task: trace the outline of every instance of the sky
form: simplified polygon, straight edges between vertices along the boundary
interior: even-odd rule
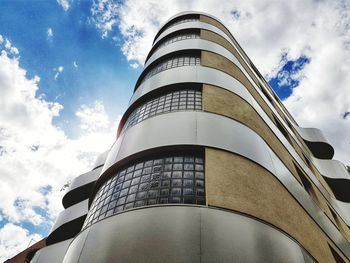
[[[335,158],[349,165],[350,143],[350,1],[322,1],[300,0],[291,1],[259,0],[236,1],[198,0],[139,1],[135,0],[116,1],[106,0],[0,0],[0,210],[0,261],[6,260],[47,235],[57,215],[63,208],[61,202],[64,191],[63,186],[81,173],[89,171],[98,153],[105,151],[114,142],[119,120],[126,109],[137,78],[141,72],[145,58],[151,47],[154,36],[164,22],[178,12],[192,10],[210,13],[222,20],[301,126],[320,128],[335,149]]]

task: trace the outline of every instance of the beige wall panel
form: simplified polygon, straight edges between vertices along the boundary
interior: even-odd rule
[[[222,24],[215,20],[209,17],[202,15],[200,17],[200,21],[203,22],[213,25],[220,29],[228,35],[235,45],[246,61],[250,61],[250,60],[238,43],[234,37],[232,35]],[[282,106],[284,109],[286,113],[291,119],[294,123],[296,123],[294,119],[285,108],[286,107]],[[241,61],[242,57],[240,56],[236,56],[236,54],[235,53],[236,58],[242,63]],[[254,81],[256,81],[256,78],[254,78]],[[280,111],[277,107],[275,108]],[[280,116],[284,116],[283,114]],[[267,87],[267,88],[271,89],[268,87]]]
[[[208,148],[206,150],[206,162],[205,166],[206,186],[208,205],[230,209],[248,214],[268,222],[283,230],[293,237],[320,262],[328,263],[335,262],[326,241],[331,242],[319,227],[292,196],[275,177],[262,167],[251,161],[243,157],[226,152]]]
[[[241,62],[242,66],[245,66],[243,62],[242,64],[242,59],[236,50],[226,39],[219,35],[211,31],[205,30],[206,29],[201,29],[200,36],[200,38],[206,40],[211,41],[220,45],[224,47],[228,50]]]
[[[243,60],[243,58],[239,55],[237,51],[226,39],[219,35],[213,32],[206,30],[202,29],[200,34],[202,39],[208,40],[218,44],[224,47],[232,53],[238,60],[252,79],[253,79],[258,86],[260,81],[259,81],[255,74],[252,73],[251,70]],[[282,112],[280,108],[275,106],[275,108],[278,112],[282,118],[286,119],[285,114],[287,114],[291,120],[295,123],[294,119],[289,113],[286,109],[285,111],[286,113]],[[298,138],[306,149],[308,149],[307,147],[298,133],[294,131],[295,134],[297,134]],[[213,21],[212,19],[204,16],[202,17],[208,18],[205,20]],[[269,86],[268,89],[270,89]]]
[[[231,34],[226,28],[226,27],[222,25],[222,24],[215,20],[209,17],[204,15],[200,15],[200,21],[206,23],[210,24],[218,28],[228,35],[232,41],[236,41],[235,40]]]
[[[246,71],[254,81],[257,85],[259,85],[259,81],[256,77],[251,71],[240,55],[238,54],[236,50],[226,39],[219,35],[213,32],[206,30],[202,29],[200,35],[201,33],[201,39],[211,41],[220,45],[224,47],[232,53],[239,61]],[[283,119],[287,119],[286,118],[283,112],[277,107],[275,107],[275,108]],[[300,155],[301,156],[299,146],[295,143],[294,146],[298,148],[297,150]],[[303,141],[300,137],[299,141],[301,139],[302,144],[304,142]]]
[[[241,56],[238,54],[237,50],[233,47],[231,43],[229,43],[226,39],[219,35],[211,31],[201,29],[200,38],[206,40],[211,41],[218,44],[222,46],[231,52],[238,60],[247,72],[253,79],[258,86],[258,84],[259,82],[256,76],[253,74],[252,73],[247,65],[243,60]]]
[[[201,64],[204,66],[215,68],[220,70],[230,75],[242,83],[256,100],[270,118],[273,121],[272,112],[265,102],[252,85],[246,77],[241,71],[238,67],[229,60],[219,55],[212,53],[213,52],[202,51]]]
[[[204,66],[215,68],[227,73],[239,81],[243,84],[258,103],[269,117],[275,124],[275,121],[272,112],[269,107],[266,103],[258,93],[242,72],[237,66],[227,59],[219,55],[212,53],[213,52],[202,51],[201,64]],[[329,193],[330,195],[334,197],[333,193],[329,187],[325,182],[321,176],[319,179],[322,184]],[[290,137],[291,140],[294,141],[294,139]],[[303,159],[303,155],[299,156]],[[294,145],[298,145],[295,142]],[[228,106],[231,104],[227,104]]]
[[[215,26],[220,29],[228,35],[233,42],[244,58],[248,61],[250,61],[250,60],[246,55],[245,53],[240,46],[236,40],[232,35],[222,24],[215,20],[209,17],[202,15],[200,17],[200,21],[203,22],[210,24],[214,26]]]
[[[205,84],[203,87],[203,107],[204,111],[216,113],[229,117],[238,121],[249,127],[261,136],[286,166],[298,181],[302,184],[298,174],[293,163],[293,158],[282,144],[262,119],[248,103],[240,97],[228,91],[221,88]],[[322,201],[321,208],[326,212],[328,211],[327,215],[331,215],[328,209],[326,200],[319,191],[316,186],[314,186],[315,190],[319,196],[318,200]],[[316,172],[316,176],[321,183],[324,182],[324,187],[333,194],[321,175],[317,176]],[[350,234],[350,231],[345,231],[349,234]],[[342,219],[341,220],[343,224],[345,224]]]
[[[224,47],[232,53],[238,60],[255,83],[259,86],[260,82],[256,76],[251,71],[251,70],[243,60],[241,56],[239,55],[237,51],[226,39],[215,33],[207,30],[201,30],[201,39],[203,39],[214,42]],[[274,107],[282,118],[286,120],[286,117],[279,107],[276,107],[274,104]]]
[[[207,85],[203,85],[203,107],[204,111],[213,112],[232,118],[244,124],[259,134],[263,138],[276,154],[301,183],[301,181],[295,169],[292,158],[288,152],[266,124],[253,108],[244,100],[240,97],[224,89]]]

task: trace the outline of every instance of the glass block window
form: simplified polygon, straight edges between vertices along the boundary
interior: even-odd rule
[[[198,15],[185,15],[187,16],[179,17],[171,21],[158,31],[156,38],[158,38],[163,32],[169,28],[174,26],[180,24],[188,22],[196,22],[200,21],[200,16]]]
[[[181,19],[172,23],[171,22],[167,28],[169,28],[176,25],[188,22],[194,22],[199,21],[199,18],[184,18],[186,19]]]
[[[186,66],[195,66],[200,65],[200,57],[192,56],[181,56],[179,57],[171,58],[164,61],[154,66],[144,77],[141,83],[148,79],[149,78],[161,72],[172,68]]]
[[[188,39],[196,39],[200,38],[199,34],[197,33],[189,33],[187,34],[183,34],[174,36],[164,40],[164,42],[162,41],[160,45],[151,53],[153,53],[162,48],[163,47],[175,42]]]
[[[170,23],[165,27],[160,30],[157,35],[158,36],[162,33],[169,28],[183,23],[192,22],[197,22],[199,21],[199,17],[189,17],[187,18],[183,18],[176,21]]]
[[[190,204],[205,205],[205,189],[204,166],[204,159],[197,155],[181,155],[141,161],[133,164],[119,171],[101,186],[96,195],[92,203],[85,222],[84,228],[104,218],[131,208],[160,204]]]
[[[182,90],[178,91],[170,92],[145,103],[134,110],[129,116],[123,128],[123,131],[144,120],[157,115],[168,112],[177,111],[187,110],[202,111],[202,92],[197,90]]]

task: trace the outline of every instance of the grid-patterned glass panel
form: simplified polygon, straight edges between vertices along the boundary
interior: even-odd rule
[[[178,41],[189,39],[198,39],[200,37],[198,33],[189,33],[187,34],[183,34],[174,36],[167,39],[158,46],[152,53],[154,53],[158,50],[165,46]]]
[[[200,57],[198,56],[179,56],[181,57],[177,57],[166,60],[158,64],[149,71],[144,77],[141,83],[148,79],[149,78],[161,72],[172,68],[186,66],[195,66],[200,65]]]
[[[118,172],[101,186],[96,195],[92,203],[86,220],[84,225],[88,226],[106,217],[128,209],[144,206],[160,204],[178,203],[183,204],[192,204],[205,205],[204,159],[197,155],[181,155],[141,161],[133,164]]]
[[[199,21],[199,18],[185,18],[187,19],[182,19],[174,22],[168,25],[169,26],[165,28],[168,28],[173,27],[173,26],[184,23],[189,22],[194,22]]]
[[[149,118],[163,113],[175,111],[190,110],[202,110],[202,92],[195,90],[182,90],[178,91],[170,92],[145,103],[134,110],[129,116],[123,128],[125,130],[134,125],[144,120]]]

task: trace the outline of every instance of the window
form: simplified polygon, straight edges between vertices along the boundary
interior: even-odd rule
[[[337,252],[329,243],[328,245],[334,258],[336,263],[345,263],[345,261]]]
[[[337,215],[329,205],[327,203],[328,208],[331,213],[335,223],[335,227],[336,226],[338,230],[342,232],[341,229],[341,225],[342,225]]]
[[[277,119],[274,115],[274,117],[276,125],[279,130],[288,141],[291,145],[293,145],[291,140],[287,132],[282,125]]]
[[[327,205],[333,217],[336,221],[338,221],[338,217],[337,214],[332,210],[334,209],[331,209],[329,205]]]
[[[295,163],[294,165],[299,176],[301,180],[302,184],[307,192],[316,204],[316,205],[322,209],[322,206],[316,192],[318,190],[315,190],[313,185],[306,176]]]
[[[172,23],[169,24],[167,28],[169,28],[174,26],[180,24],[188,22],[194,22],[199,21],[199,19],[194,17],[193,18],[189,18],[181,19]]]
[[[263,76],[261,74],[257,69],[254,64],[250,61],[249,62],[249,63],[253,70],[256,74],[261,80],[264,80]]]
[[[178,56],[180,57],[171,58],[159,63],[152,68],[143,78],[140,84],[149,78],[161,72],[172,68],[186,66],[195,66],[200,65],[200,57],[198,56]]]
[[[310,193],[312,190],[312,185],[310,181],[309,181],[305,175],[300,169],[297,165],[294,164],[297,172],[301,180],[302,184],[308,193]]]
[[[292,131],[294,131],[294,128],[291,123],[287,120],[286,121],[286,122],[288,126],[291,130]]]
[[[188,155],[170,156],[157,159],[144,160],[131,164],[118,172],[102,185],[96,194],[89,211],[85,223],[86,227],[108,216],[133,208],[151,205],[175,203],[205,205],[205,189],[204,166],[204,159],[197,154],[195,155]]]
[[[163,40],[161,42],[152,52],[152,54],[163,47],[175,42],[188,39],[197,39],[200,37],[199,34],[200,33],[182,33]]]
[[[178,17],[171,21],[162,28],[160,29],[156,35],[155,39],[158,38],[159,35],[169,28],[182,23],[190,22],[194,22],[199,21],[199,15],[186,15],[184,16]]]
[[[314,172],[313,167],[310,162],[308,158],[306,157],[304,153],[302,153],[304,159],[307,165],[312,172]]]
[[[193,110],[198,111],[202,110],[202,92],[197,90],[182,90],[178,91],[170,92],[145,103],[140,106],[133,111],[129,116],[123,128],[125,130],[142,121],[149,118],[163,113],[175,111],[189,110]]]
[[[271,97],[267,92],[263,86],[259,84],[260,86],[261,91],[262,91],[265,96],[269,101],[273,106],[273,101]]]

